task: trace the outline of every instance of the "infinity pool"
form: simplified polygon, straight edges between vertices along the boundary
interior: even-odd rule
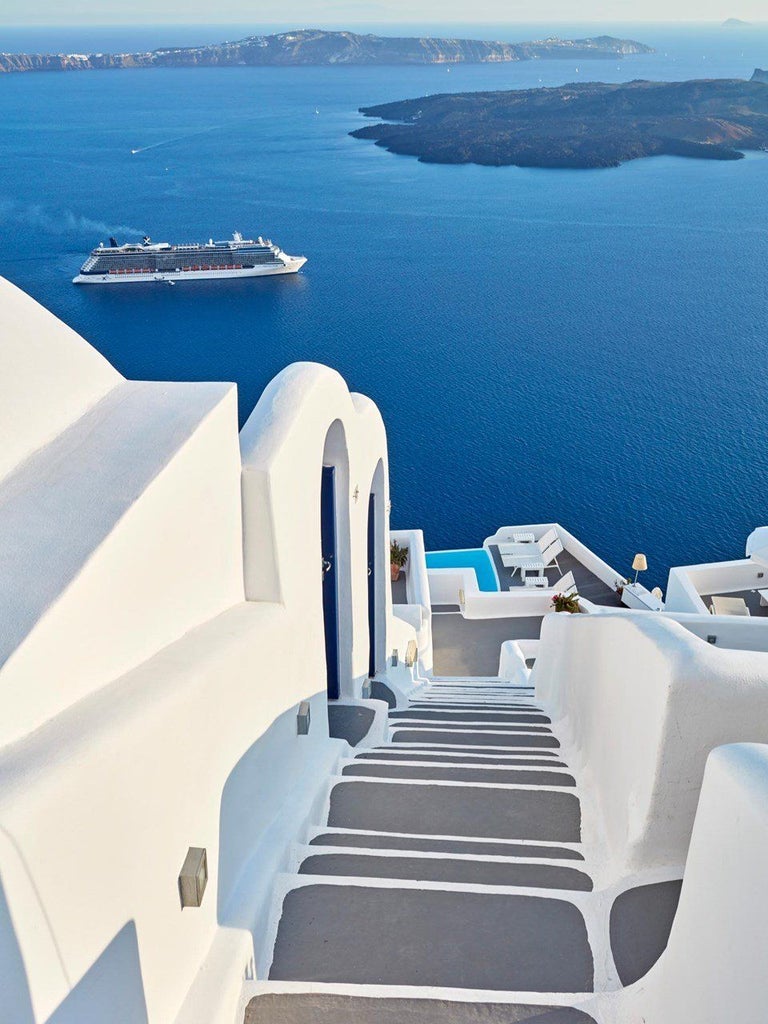
[[[499,591],[499,585],[491,557],[485,548],[477,549],[463,549],[426,552],[426,564],[428,569],[461,568],[469,568],[474,569],[480,591],[490,592]]]

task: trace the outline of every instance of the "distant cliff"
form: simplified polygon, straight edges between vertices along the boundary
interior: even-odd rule
[[[580,83],[556,88],[435,95],[361,109],[363,114],[395,123],[377,123],[352,132],[353,137],[371,139],[394,153],[413,155],[426,162],[573,168],[609,167],[640,157],[669,154],[722,160],[739,160],[743,151],[768,147],[768,90],[756,80],[701,80],[672,83],[636,81],[624,84]]]
[[[361,65],[381,65],[502,62],[541,59],[614,59],[623,55],[654,52],[651,48],[634,41],[605,36],[576,40],[547,39],[538,41],[513,43],[419,37],[401,38],[315,30],[303,30],[196,47],[160,49],[143,53],[119,54],[0,54],[0,72],[71,71],[142,67],[165,68],[199,66],[278,66],[352,64]]]
[[[768,70],[756,68],[752,76],[751,81],[766,84],[768,84]]]

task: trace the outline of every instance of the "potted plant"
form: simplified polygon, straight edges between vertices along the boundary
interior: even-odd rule
[[[392,583],[398,580],[400,573],[408,558],[408,548],[400,545],[393,539],[390,546],[390,555],[391,577]]]
[[[555,612],[562,612],[575,613],[579,612],[579,596],[575,593],[567,594],[555,594],[552,598],[552,602]]]

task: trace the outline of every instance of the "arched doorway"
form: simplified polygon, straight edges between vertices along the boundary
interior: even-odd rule
[[[349,479],[348,457],[346,439],[342,423],[337,420],[329,428],[325,441],[321,474],[320,523],[322,571],[322,602],[328,700],[338,700],[351,674],[351,636],[352,630],[350,572]]]

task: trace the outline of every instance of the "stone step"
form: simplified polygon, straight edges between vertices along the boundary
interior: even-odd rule
[[[410,743],[451,744],[504,747],[515,746],[526,747],[559,748],[560,742],[550,733],[455,730],[448,730],[429,728],[403,728],[399,726],[393,729],[391,738],[393,743]]]
[[[399,710],[403,712],[410,710],[423,711],[430,711],[447,710],[459,712],[467,712],[476,711],[484,713],[525,713],[544,714],[543,709],[530,703],[511,702],[504,703],[466,702],[435,700],[436,701],[412,702],[405,708]]]
[[[592,881],[586,873],[573,867],[546,863],[530,863],[523,861],[497,861],[472,857],[452,858],[441,855],[393,853],[389,854],[368,853],[363,850],[345,852],[314,852],[303,859],[299,868],[299,874],[340,876],[362,878],[381,878],[494,886],[557,889],[589,892],[593,887]]]
[[[324,846],[398,850],[447,854],[463,854],[481,857],[490,856],[552,859],[584,861],[583,853],[569,846],[535,844],[530,842],[494,841],[474,838],[452,839],[429,836],[347,830],[335,831],[322,831],[310,840],[309,846]]]
[[[543,757],[549,755],[554,758],[560,756],[557,748],[548,749],[536,746],[511,745],[507,747],[501,746],[488,746],[469,743],[457,744],[412,741],[414,742],[392,743],[387,749],[397,752],[407,752],[411,750],[418,750],[424,752],[447,753],[461,753],[486,754],[490,756],[530,756]]]
[[[532,750],[523,751],[518,754],[495,755],[468,751],[462,754],[445,754],[434,751],[423,751],[418,747],[394,750],[390,747],[362,751],[354,756],[356,761],[376,760],[391,762],[405,761],[438,764],[496,765],[550,767],[568,767],[562,760],[558,760],[553,752]]]
[[[499,733],[552,734],[551,728],[547,725],[529,723],[481,722],[457,722],[443,719],[439,721],[428,721],[424,722],[411,720],[395,721],[390,723],[390,729],[397,729],[452,731],[478,733]]]
[[[500,839],[522,839],[543,842],[579,843],[581,839],[581,817],[579,800],[575,794],[564,790],[510,788],[442,782],[408,782],[393,780],[352,780],[347,778],[334,784],[331,793],[328,826],[375,831]]]
[[[462,782],[498,783],[507,785],[560,786],[570,787],[575,786],[575,779],[570,774],[552,769],[503,767],[492,767],[436,765],[421,764],[417,765],[397,764],[392,763],[382,764],[367,762],[354,762],[343,766],[342,776],[374,777],[404,779],[444,780]]]
[[[309,880],[311,876],[304,876],[308,883],[289,890],[284,901],[268,978],[275,980],[448,987],[501,991],[581,993],[593,990],[593,960],[582,911],[568,899],[529,895],[491,893],[387,883],[334,885],[325,880]]]
[[[551,1004],[458,1002],[453,999],[373,996],[310,992],[267,992],[252,997],[246,1006],[244,1024],[594,1024],[593,1018],[580,1010]]]
[[[551,722],[550,718],[542,714],[531,712],[510,711],[464,710],[452,708],[428,709],[427,710],[410,708],[402,711],[390,712],[388,717],[391,722],[403,720],[431,722],[429,721],[471,723],[546,724]]]

